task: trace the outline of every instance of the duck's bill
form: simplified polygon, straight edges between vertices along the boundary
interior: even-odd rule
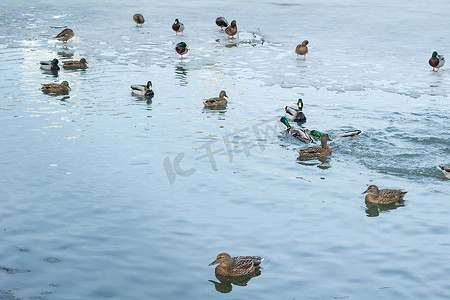
[[[218,263],[217,262],[215,259],[213,262],[208,265],[211,266]]]
[[[363,192],[360,194],[364,194],[367,193],[367,190]]]

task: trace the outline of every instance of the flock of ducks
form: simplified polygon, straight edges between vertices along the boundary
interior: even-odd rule
[[[316,142],[313,137],[320,139],[320,146],[314,146],[298,150],[299,156],[310,157],[322,157],[331,155],[332,151],[327,143],[332,140],[328,134],[313,130],[309,131],[302,127],[292,127],[288,120],[295,122],[306,122],[306,117],[303,111],[303,101],[300,97],[296,107],[285,106],[285,115],[280,120],[287,128],[287,133],[307,144]],[[222,276],[233,277],[254,274],[259,268],[264,258],[257,256],[242,256],[232,257],[227,253],[220,253],[210,265],[219,264],[215,269],[215,273]],[[382,205],[396,203],[402,200],[407,192],[395,189],[380,189],[375,185],[371,185],[361,194],[366,194],[365,201],[370,203]],[[218,17],[215,24],[231,38],[238,38],[238,31],[235,19],[230,23],[223,17]],[[43,84],[41,90],[45,93],[67,93],[70,89],[67,80],[60,83]],[[205,108],[224,108],[227,104],[227,94],[223,89],[217,97],[204,101]],[[153,97],[152,81],[148,81],[146,85],[131,85],[132,93],[140,96]],[[446,63],[444,57],[435,51],[429,61],[435,73]],[[83,58],[79,61],[67,61],[63,63],[63,69],[87,69],[87,61]],[[41,61],[40,65],[43,70],[60,71],[59,62],[56,58],[50,61]],[[295,51],[297,59],[302,55],[304,61],[308,52],[308,41],[304,40],[301,44],[297,45]],[[339,132],[332,138],[356,138],[361,134],[360,130]],[[65,43],[74,36],[74,32],[67,28],[54,37]],[[184,36],[185,25],[175,18],[172,28],[176,35]],[[184,41],[176,44],[175,50],[182,58],[190,49]],[[137,27],[142,27],[146,19],[140,14],[134,14],[133,19]],[[437,166],[443,173],[443,178],[450,178],[450,167]]]

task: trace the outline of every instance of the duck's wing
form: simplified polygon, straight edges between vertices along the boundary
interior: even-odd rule
[[[253,263],[255,267],[261,264],[264,259],[265,258],[263,258],[259,256],[240,256],[239,259],[244,260],[251,260]]]
[[[133,90],[140,91],[145,91],[146,87],[145,85],[132,85],[129,87]]]
[[[293,120],[297,114],[298,113],[298,109],[292,107],[286,106],[285,109],[285,114],[286,118]]]

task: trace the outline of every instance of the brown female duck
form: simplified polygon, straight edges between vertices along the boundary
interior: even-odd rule
[[[327,142],[332,140],[328,137],[330,136],[326,133],[321,136],[321,147],[316,146],[312,147],[309,147],[305,149],[302,149],[298,151],[301,156],[308,157],[319,157],[328,156],[332,154],[332,149],[328,146]]]
[[[304,40],[301,44],[297,45],[295,51],[297,55],[297,59],[299,59],[298,55],[304,55],[303,61],[304,60],[306,59],[306,54],[308,53],[308,49],[307,45],[310,43],[306,40]]]
[[[67,28],[54,37],[57,39],[64,42],[65,43],[74,36],[74,32],[71,29]]]
[[[141,28],[142,26],[142,25],[145,21],[145,20],[142,14],[138,14],[138,13],[133,15],[133,20],[136,24],[136,27],[139,27],[139,24]]]
[[[227,99],[225,99],[225,97],[229,98],[224,90],[222,90],[219,95],[219,97],[216,97],[208,99],[204,102],[204,106],[208,108],[213,108],[225,106],[227,105]]]
[[[238,32],[236,22],[234,19],[229,26],[225,29],[225,33],[227,34],[229,38],[236,38]]]
[[[45,84],[41,84],[43,85],[41,88],[42,92],[47,93],[67,93],[70,89],[69,85],[67,81],[64,81],[59,84],[55,83]]]
[[[406,191],[390,189],[381,189],[380,191],[376,185],[371,185],[361,194],[368,193],[365,197],[365,201],[376,204],[387,204],[394,203],[398,201],[403,199],[404,195],[407,193]]]
[[[63,62],[63,68],[66,69],[83,69],[87,68],[87,62],[85,58],[81,58],[80,61],[67,61]]]
[[[263,258],[258,256],[244,256],[232,257],[227,253],[221,253],[217,255],[217,259],[208,265],[220,264],[215,268],[215,273],[224,276],[240,276],[252,273],[257,269],[263,260]]]

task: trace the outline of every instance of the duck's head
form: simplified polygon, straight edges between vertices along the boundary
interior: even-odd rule
[[[304,40],[301,45],[305,46],[309,44],[308,40]]]
[[[291,127],[286,117],[282,116],[284,117],[281,117],[279,121],[283,123],[287,128],[290,128]]]
[[[219,98],[227,97],[228,99],[228,97],[225,91],[223,90],[222,90],[219,95]]]
[[[66,87],[70,89],[71,89],[69,86],[68,82],[66,81],[62,81],[61,84],[61,86]]]
[[[216,260],[215,260],[208,265],[210,266],[216,264],[221,264],[225,266],[227,266],[231,265],[232,261],[232,260],[231,256],[227,253],[220,253],[219,255],[218,253]]]
[[[177,45],[184,48],[185,48],[189,50],[189,48],[185,42],[181,42]]]
[[[438,51],[434,51],[432,54],[432,58],[433,57],[439,58],[439,56],[437,52]]]
[[[310,135],[315,136],[319,138],[321,138],[322,135],[319,131],[315,130],[311,130],[309,133]]]
[[[54,58],[51,63],[53,65],[59,65],[59,63],[58,59]]]
[[[80,61],[80,63],[86,64],[87,62],[85,58],[81,58]]]
[[[153,82],[149,81],[148,80],[146,88],[149,90],[153,89],[152,88],[152,83]]]
[[[329,135],[325,133],[326,134],[322,134],[321,137],[321,142],[324,143],[324,142],[326,143],[328,141],[332,141],[332,140],[329,136]]]
[[[362,194],[368,193],[371,194],[377,195],[379,194],[379,190],[377,186],[375,185],[370,185]]]
[[[303,102],[301,98],[299,98],[297,104],[299,111],[302,111],[303,106]]]
[[[179,22],[178,18],[177,20],[176,18],[174,24],[178,24]]]

